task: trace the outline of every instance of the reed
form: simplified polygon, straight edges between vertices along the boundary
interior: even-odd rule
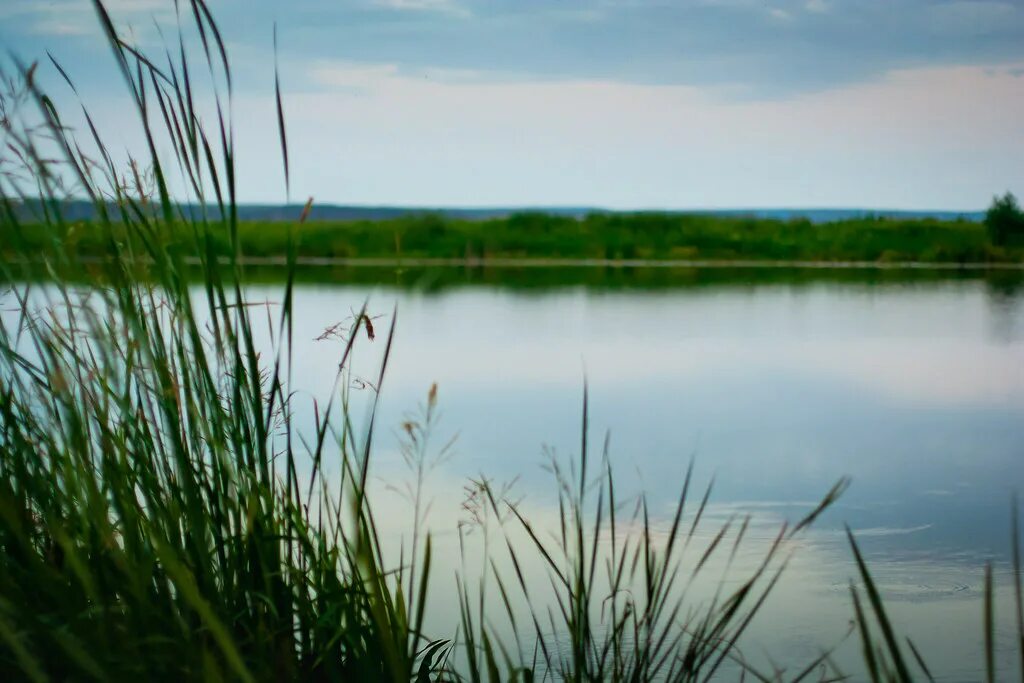
[[[405,587],[383,568],[380,543],[364,491],[372,433],[358,434],[344,414],[344,379],[356,333],[370,323],[364,315],[355,319],[336,369],[336,397],[319,409],[313,430],[297,431],[290,380],[292,277],[285,283],[279,315],[266,321],[273,352],[267,355],[256,347],[257,322],[246,298],[237,234],[229,61],[223,41],[204,1],[183,3],[206,61],[199,73],[191,67],[184,37],[158,61],[123,40],[102,3],[94,5],[143,127],[148,154],[120,172],[87,111],[88,141],[77,141],[33,76],[37,67],[15,63],[5,103],[3,137],[21,166],[2,177],[3,232],[26,258],[3,261],[6,299],[21,311],[15,324],[0,325],[0,678],[40,680],[408,680],[419,670],[422,651],[436,645],[423,640],[419,594]],[[90,197],[98,212],[89,225],[106,245],[86,290],[64,275],[77,266],[59,199],[69,193]],[[171,197],[168,177],[178,173],[199,203],[219,210],[186,217]],[[37,198],[46,241],[30,250],[19,211]],[[213,85],[214,128],[204,126],[194,94],[203,73]],[[233,236],[227,269],[212,254],[214,230]],[[51,278],[44,287],[25,283],[28,260],[43,263]],[[190,291],[186,255],[197,257],[202,293]],[[317,467],[326,456],[337,459],[341,476],[329,482]],[[190,239],[184,246],[167,240],[170,225],[188,225]],[[297,475],[300,457],[314,465],[303,482]],[[173,149],[170,161],[156,151]],[[105,208],[118,207],[117,221]]]

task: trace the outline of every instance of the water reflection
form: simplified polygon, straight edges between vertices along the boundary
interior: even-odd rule
[[[981,604],[984,555],[947,545],[912,550],[901,543],[927,529],[854,526],[854,530],[871,565],[874,578],[886,598],[889,615],[900,633],[911,635],[939,680],[956,681],[979,679],[981,672]],[[851,581],[860,588],[843,530],[825,520],[816,529],[787,544],[782,556],[790,559],[768,602],[739,644],[745,660],[765,673],[784,664],[792,677],[825,649],[835,648],[834,665],[857,680],[864,679],[859,640],[850,633],[851,604],[849,590]],[[730,556],[732,534],[687,591],[687,607],[696,612],[707,606],[720,585],[727,595],[757,570],[783,521],[801,519],[816,502],[743,501],[708,505],[693,543],[687,546],[682,574],[686,578],[726,520],[753,515],[738,554]],[[467,520],[456,495],[459,479],[440,474],[429,482],[436,577],[431,600],[430,625],[440,633],[454,633],[458,625],[457,596],[451,577],[456,571],[475,582],[484,566],[484,545],[478,534],[460,544],[454,530]],[[549,477],[541,485],[519,485],[513,492],[539,535],[557,548],[558,509],[545,502],[545,493],[554,487]],[[509,530],[536,609],[558,609],[541,558],[512,523]],[[390,513],[382,522],[394,556],[410,525],[411,507],[403,499],[375,496],[379,508]],[[1014,628],[1012,613],[1006,608],[997,610],[997,630],[1002,634],[997,653],[999,670],[1008,675],[1015,670],[1017,652],[1011,636]],[[1001,563],[996,574],[996,605],[1011,605],[1012,596],[1009,567]],[[674,507],[666,504],[652,519],[655,541],[667,535]],[[409,475],[398,468],[378,468],[375,481],[380,490]],[[509,630],[492,584],[491,620],[500,633]],[[490,548],[499,568],[512,574],[501,543],[492,541]],[[736,680],[740,672],[735,666],[727,670],[724,680]],[[697,503],[693,500],[683,524],[690,525]],[[631,501],[622,504],[624,518],[630,511]],[[845,506],[838,516],[847,517],[851,506]],[[607,538],[603,537],[602,552],[608,551]]]
[[[459,458],[449,466],[462,476],[480,473],[536,485],[544,475],[537,466],[543,443],[565,454],[577,450],[581,378],[588,375],[596,440],[609,428],[618,466],[655,500],[674,498],[679,470],[692,455],[717,476],[720,501],[797,501],[814,499],[842,474],[854,477],[844,513],[869,527],[930,527],[915,535],[925,547],[946,538],[975,544],[991,553],[1004,548],[1005,501],[1020,482],[1024,418],[1024,341],[996,333],[992,323],[998,316],[1017,330],[1024,320],[1024,304],[1015,297],[993,312],[989,285],[976,281],[889,287],[821,284],[815,286],[599,293],[574,288],[536,297],[485,289],[459,290],[438,296],[388,289],[301,287],[296,297],[295,339],[301,340],[293,370],[296,384],[313,397],[329,392],[338,343],[312,341],[369,297],[373,311],[389,313],[396,300],[400,318],[379,420],[382,425],[396,425],[435,380],[441,385],[446,422],[459,432]],[[363,355],[357,364],[371,375],[377,359]],[[254,298],[274,297],[274,289],[253,291]],[[379,353],[379,345],[361,348],[363,354]]]
[[[501,480],[514,480],[541,514],[553,488],[543,467],[542,444],[566,456],[577,452],[582,376],[589,377],[594,443],[610,428],[615,470],[625,493],[646,491],[654,511],[668,517],[691,456],[706,475],[715,475],[718,512],[750,510],[769,522],[796,517],[840,476],[851,475],[854,486],[807,540],[766,613],[746,639],[747,646],[782,661],[843,639],[850,615],[848,580],[854,574],[840,524],[847,521],[858,533],[900,627],[912,635],[947,681],[979,676],[981,567],[989,557],[1005,563],[1009,546],[1009,498],[1022,485],[1024,430],[1024,307],[1017,288],[975,280],[893,284],[829,283],[643,291],[566,288],[526,295],[504,289],[457,289],[431,295],[405,289],[304,287],[296,298],[297,338],[313,339],[341,313],[369,297],[376,312],[387,312],[397,300],[400,321],[379,423],[395,424],[435,380],[441,387],[445,426],[460,433],[456,457],[446,466],[438,500],[450,499],[465,478],[483,473]],[[295,371],[299,384],[317,392],[336,347],[311,342],[299,356]],[[376,457],[380,473],[390,473],[399,460],[384,440]],[[1006,670],[1013,666],[1012,643],[1003,641],[1000,656]],[[845,662],[857,661],[857,645],[845,644]],[[454,528],[440,515],[434,528]],[[1008,610],[997,614],[1010,627]]]
[[[995,338],[1006,341],[1019,341],[1024,333],[1019,314],[1024,296],[1024,273],[1015,271],[994,271],[988,274],[985,280],[993,322],[992,334]]]

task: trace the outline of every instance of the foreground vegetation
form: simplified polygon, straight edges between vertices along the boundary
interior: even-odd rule
[[[716,554],[735,553],[748,525],[740,518],[716,531],[710,546],[694,557],[691,540],[700,526],[709,492],[695,496],[687,473],[666,533],[655,533],[643,498],[626,514],[611,477],[606,452],[596,457],[589,442],[585,391],[579,458],[556,468],[559,516],[552,540],[485,479],[470,485],[477,527],[494,532],[502,561],[487,555],[481,575],[458,577],[460,625],[457,633],[430,634],[427,613],[433,547],[416,494],[412,538],[394,558],[384,550],[367,487],[377,427],[355,428],[348,411],[351,353],[358,340],[379,335],[385,349],[374,392],[383,390],[394,328],[376,331],[363,310],[344,331],[332,394],[315,403],[306,423],[290,379],[293,287],[298,250],[294,229],[284,239],[287,266],[279,315],[268,321],[253,316],[245,298],[247,242],[234,216],[233,149],[228,98],[217,98],[217,127],[204,129],[191,93],[198,79],[182,56],[159,68],[120,38],[101,3],[96,9],[147,132],[154,192],[126,184],[95,132],[96,158],[89,158],[31,79],[35,66],[18,69],[26,88],[6,100],[2,134],[23,164],[18,175],[0,176],[0,229],[16,257],[2,260],[7,317],[0,318],[0,680],[302,680],[303,681],[553,680],[586,681],[708,680],[729,666],[740,675],[772,681],[743,659],[736,646],[782,574],[785,551],[843,491],[840,481],[805,518],[781,529],[758,568],[737,583],[724,583],[710,603],[690,604],[681,588]],[[851,534],[859,580],[849,588],[866,671],[873,680],[908,680],[929,670],[911,641],[898,637]],[[210,74],[229,84],[227,56],[205,2],[188,2]],[[431,389],[421,416],[405,424],[405,455],[421,476],[438,397]],[[181,172],[201,203],[218,205],[217,220],[185,215],[170,197],[166,177]],[[86,225],[68,225],[57,201],[65,182],[96,200],[97,218]],[[83,298],[72,230],[95,237],[96,278]],[[983,610],[987,678],[995,681],[991,571]],[[802,678],[841,679],[827,652],[799,666]],[[32,191],[47,207],[42,223],[25,224],[15,209]],[[520,571],[527,553],[540,561],[547,581],[530,585]],[[102,213],[110,196],[121,210],[120,221]],[[40,262],[50,275],[45,287],[33,283]],[[55,143],[61,155],[55,165],[47,149]],[[176,151],[169,161],[155,153],[167,147]],[[196,296],[190,286],[196,276],[204,287]]]

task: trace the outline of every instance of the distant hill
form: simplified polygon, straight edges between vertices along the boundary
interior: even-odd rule
[[[794,218],[805,218],[814,223],[822,223],[873,216],[898,219],[924,219],[928,218],[953,221],[959,219],[977,222],[984,220],[985,211],[962,212],[937,210],[933,211],[861,209],[854,208],[842,209],[793,208],[789,209],[755,209],[737,210],[706,210],[684,211],[679,213],[690,213],[728,216],[749,215],[761,218],[771,218],[783,220]]]
[[[431,214],[453,219],[474,221],[505,217],[517,213],[532,212],[581,218],[591,213],[638,213],[693,214],[734,216],[747,215],[755,217],[780,219],[805,218],[814,223],[823,223],[868,216],[908,219],[929,218],[944,220],[955,220],[959,218],[971,221],[982,221],[984,212],[878,210],[858,208],[830,209],[805,208],[765,209],[712,209],[633,211],[621,211],[590,207],[534,207],[528,206],[464,208],[432,207],[410,207],[315,204],[308,219],[338,221],[363,220],[385,220],[406,216]],[[302,213],[302,204],[273,205],[269,204],[245,204],[238,207],[239,219],[249,221],[286,221],[295,219]],[[84,201],[71,201],[63,204],[64,215],[67,220],[80,220],[90,218],[95,210],[91,203]],[[31,203],[20,210],[22,220],[30,220],[40,207]],[[189,209],[198,214],[198,208],[193,206]]]

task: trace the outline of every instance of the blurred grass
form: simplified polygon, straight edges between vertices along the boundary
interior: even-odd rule
[[[378,534],[365,494],[373,425],[359,435],[346,417],[348,359],[358,331],[370,325],[364,314],[354,319],[334,372],[336,391],[305,430],[294,424],[290,383],[292,277],[285,277],[279,318],[265,321],[271,347],[257,348],[238,254],[229,61],[207,4],[196,0],[180,7],[190,16],[214,93],[215,125],[205,128],[192,95],[197,82],[182,41],[161,68],[120,36],[102,2],[94,6],[145,133],[148,183],[142,182],[139,161],[118,169],[87,111],[86,140],[77,139],[33,77],[38,65],[13,64],[13,73],[4,73],[2,133],[6,152],[0,176],[0,229],[19,257],[0,263],[16,316],[0,321],[0,680],[408,680],[440,669],[422,655],[451,645],[424,639],[421,583],[427,570],[384,570]],[[85,297],[60,199],[72,192],[94,201],[93,234],[103,254]],[[218,206],[218,219],[186,216],[170,197],[167,176],[180,173],[199,200]],[[17,209],[33,199],[43,208],[42,222],[25,225]],[[329,456],[338,474],[328,481],[319,466]],[[33,281],[40,267],[49,275],[44,287]],[[156,154],[157,147],[175,150],[169,161]],[[389,331],[378,386],[388,361]],[[228,237],[228,248],[215,243],[214,234]],[[429,536],[421,560],[429,566]],[[299,482],[300,459],[309,473]],[[286,254],[294,272],[294,248]]]

